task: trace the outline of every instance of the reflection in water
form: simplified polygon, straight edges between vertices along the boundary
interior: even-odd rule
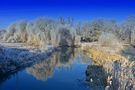
[[[100,64],[94,63],[96,64],[90,65],[88,66],[86,72],[86,81],[89,82],[90,86],[94,89],[92,90],[105,90],[103,89],[108,90],[135,90],[135,81],[134,72],[133,68],[131,64],[129,66],[128,62],[114,61],[110,62],[108,61],[104,61],[103,59],[104,63],[103,62],[101,66],[101,62]]]
[[[131,61],[124,57],[117,53],[110,53],[104,50],[105,51],[95,48],[91,47],[93,48],[87,48],[84,50],[87,55],[92,58],[93,63],[92,65],[87,67],[86,74],[86,80],[94,90],[126,90],[135,90],[135,76],[134,78],[135,72],[134,74],[135,68],[134,70],[135,65],[135,61]]]
[[[47,60],[43,60],[43,61],[39,63],[34,65],[31,67],[27,69],[27,72],[35,77],[37,78],[35,79],[42,80],[46,80],[49,78],[47,77],[51,77],[53,74],[55,67],[61,68],[65,67],[63,68],[69,68],[69,70],[71,66],[74,62],[74,61],[78,54],[80,54],[79,52],[80,50],[76,48],[77,49],[73,48],[64,48],[66,47],[62,48],[61,49],[59,52],[57,52],[49,58]]]
[[[54,57],[52,57],[49,59],[41,62],[41,63],[33,65],[33,66],[27,69],[28,73],[32,75],[38,79],[39,80],[45,80],[49,77],[47,76],[51,76],[53,73],[56,62],[54,59],[53,61]]]
[[[89,65],[87,68],[86,73],[86,77],[87,75],[86,80],[88,82],[90,82],[90,84],[94,90],[104,89],[106,84],[106,77],[107,79],[106,73],[102,66],[94,65]]]
[[[0,77],[0,90],[38,90],[38,89],[43,90],[56,90],[54,89],[63,90],[87,90],[90,88],[86,86],[85,79],[85,71],[87,67],[87,66],[90,62],[90,58],[89,58],[83,54],[83,52],[78,48],[67,48],[63,47],[65,48],[60,48],[59,51],[54,52],[53,54],[46,59],[44,60],[40,60],[34,63],[28,67],[24,70],[17,70],[19,71],[14,74],[15,75],[11,74],[11,77],[5,77],[5,74],[2,78],[2,80]],[[47,80],[44,82],[42,82],[42,81]],[[38,80],[43,80],[41,81],[40,81]],[[50,78],[52,79],[47,79]]]

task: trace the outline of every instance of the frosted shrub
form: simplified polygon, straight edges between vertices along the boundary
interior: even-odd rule
[[[27,33],[26,29],[27,21],[20,21],[15,23],[14,23],[10,25],[7,29],[7,33],[5,34],[3,39],[8,42],[23,42],[27,41]]]
[[[3,38],[6,42],[11,36],[14,36],[14,34],[16,31],[15,26],[16,28],[16,24],[15,23],[11,25],[7,28],[7,31],[4,36]]]
[[[115,35],[110,33],[102,33],[101,36],[100,36],[98,41],[101,46],[107,46],[112,47],[120,44],[119,43],[119,42]]]
[[[18,37],[19,40],[20,38],[20,42],[26,42],[27,40],[27,32],[26,28],[27,24],[27,21],[22,21],[18,23],[17,24],[16,28],[17,32],[16,34]]]
[[[45,46],[49,44],[52,44],[51,41],[53,38],[56,38],[55,35],[50,35],[53,34],[58,34],[56,33],[55,33],[54,28],[56,27],[55,24],[56,24],[55,21],[54,21],[50,19],[42,18],[40,18],[32,22],[30,22],[27,26],[28,35],[28,39],[27,43],[41,46]]]
[[[28,38],[27,43],[32,45],[36,45],[36,46],[41,44],[41,40],[40,35],[42,33],[44,33],[40,31],[39,28],[36,23],[30,22],[29,24],[28,22],[27,28]],[[42,36],[42,38],[43,38],[43,37]]]

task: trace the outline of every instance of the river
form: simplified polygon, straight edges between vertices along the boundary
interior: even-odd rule
[[[8,74],[9,75],[1,76],[0,79],[0,90],[90,90],[89,85],[87,85],[85,81],[86,79],[85,73],[88,65],[92,63],[91,62],[90,58],[84,55],[82,51],[76,48],[64,48],[60,50],[62,51],[56,52],[47,59],[45,60],[40,60],[40,62],[37,62],[30,66],[25,68],[25,69],[18,70],[17,72]]]

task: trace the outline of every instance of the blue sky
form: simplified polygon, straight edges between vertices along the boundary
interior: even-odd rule
[[[52,18],[57,18],[61,16],[66,17],[71,16],[69,17],[73,17],[76,21],[87,21],[99,18],[114,19],[118,21],[120,21],[124,20],[127,16],[131,15],[135,15],[135,0],[0,0],[0,29],[2,28],[6,28],[9,24],[18,20],[26,19],[27,20],[32,20],[38,18],[36,17],[44,16]]]

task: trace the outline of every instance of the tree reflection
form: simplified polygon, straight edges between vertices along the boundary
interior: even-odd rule
[[[55,67],[61,68],[65,67],[63,68],[70,68],[70,67],[73,63],[75,59],[75,57],[77,57],[79,50],[74,48],[70,48],[66,47],[68,48],[63,47],[59,52],[57,52],[49,58],[47,60],[43,60],[43,61],[34,65],[27,69],[27,72],[35,77],[37,78],[35,79],[42,80],[47,80],[48,78],[48,77],[52,76],[54,71]]]

